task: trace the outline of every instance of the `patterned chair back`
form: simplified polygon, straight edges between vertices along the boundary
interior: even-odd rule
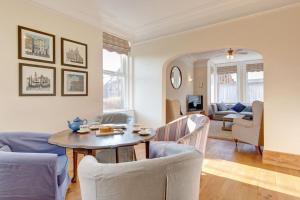
[[[190,115],[184,116],[175,120],[156,130],[156,134],[155,141],[173,141],[178,143],[191,145],[198,149],[200,152],[205,153],[206,144],[210,121],[206,116],[198,114],[194,114]]]

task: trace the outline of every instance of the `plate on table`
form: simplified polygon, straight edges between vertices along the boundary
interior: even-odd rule
[[[79,130],[75,133],[82,134],[86,134],[90,132],[90,130],[88,129],[81,129]]]
[[[88,128],[91,130],[98,130],[99,129],[99,125],[92,125]]]
[[[137,133],[142,136],[147,136],[151,134],[151,129],[143,128]]]

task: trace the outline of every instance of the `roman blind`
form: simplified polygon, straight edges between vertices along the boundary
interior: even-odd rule
[[[128,55],[130,51],[130,45],[128,41],[115,36],[107,33],[105,32],[103,32],[103,48],[107,50],[112,52],[116,52],[120,54],[124,54]]]
[[[217,74],[226,74],[237,73],[237,66],[226,66],[222,67],[217,67]]]
[[[247,64],[246,67],[246,71],[249,72],[256,72],[263,71],[263,63],[257,63],[253,64]]]

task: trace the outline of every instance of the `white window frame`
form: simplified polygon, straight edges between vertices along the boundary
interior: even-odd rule
[[[217,79],[217,68],[219,67],[234,66],[232,65],[237,66],[237,86],[238,90],[237,93],[238,97],[238,101],[246,104],[250,104],[251,103],[246,101],[248,101],[247,92],[247,85],[248,81],[247,78],[246,65],[249,64],[263,63],[263,59],[257,59],[259,60],[243,61],[234,62],[222,63],[218,63],[218,64],[211,62],[213,61],[208,61],[208,68],[209,68],[207,76],[208,77],[207,81],[209,86],[208,91],[208,102],[211,103],[218,103],[218,89],[217,84],[218,86]],[[214,82],[214,91],[211,91],[211,70],[213,70]],[[213,102],[212,101],[211,97],[211,93],[214,93],[214,97]],[[235,102],[223,102],[226,103],[237,103]]]
[[[103,105],[103,113],[121,112],[128,111],[132,110],[132,88],[131,90],[132,83],[131,79],[132,69],[130,64],[130,60],[131,60],[130,54],[126,55],[117,53],[120,55],[121,55],[121,65],[123,65],[123,72],[116,72],[108,70],[104,70],[104,65],[103,68],[102,76],[107,75],[113,76],[117,76],[124,77],[124,102],[124,108],[120,109],[112,109],[106,110]],[[104,94],[102,97],[102,98],[104,102]],[[104,86],[102,82],[102,84],[102,89]],[[103,52],[105,49],[102,50],[102,51]]]

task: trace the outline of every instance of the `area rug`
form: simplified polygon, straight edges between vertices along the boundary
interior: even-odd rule
[[[223,122],[221,121],[211,120],[210,122],[210,126],[208,136],[210,138],[226,140],[233,140],[232,133],[231,131],[224,131],[222,130]],[[227,124],[229,124],[228,122]]]

